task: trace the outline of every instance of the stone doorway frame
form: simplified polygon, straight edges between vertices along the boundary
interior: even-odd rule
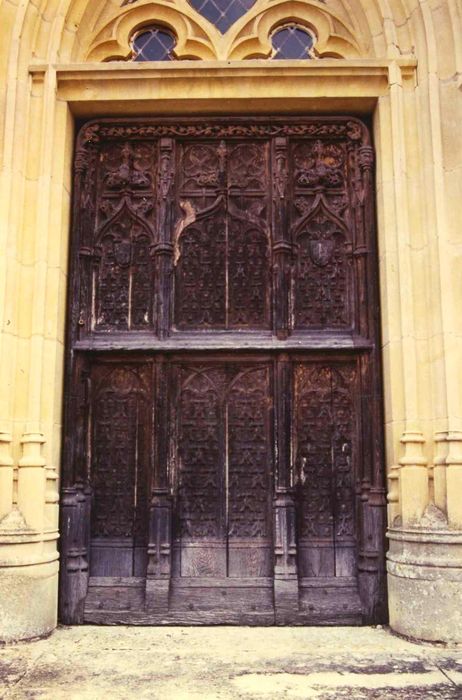
[[[418,194],[410,176],[424,163],[417,144],[406,132],[406,125],[416,121],[416,59],[406,57],[382,60],[325,60],[313,62],[285,62],[283,66],[257,60],[245,62],[182,62],[159,66],[108,63],[68,65],[32,65],[29,70],[30,94],[24,117],[27,136],[27,162],[32,178],[37,182],[35,219],[30,224],[30,245],[39,251],[36,269],[39,298],[45,311],[35,325],[30,359],[29,422],[22,436],[23,454],[19,461],[17,502],[24,521],[20,544],[26,546],[29,576],[15,579],[22,564],[9,567],[14,585],[30,603],[25,611],[24,628],[46,632],[56,624],[58,511],[56,486],[60,449],[60,428],[48,417],[59,415],[62,399],[62,372],[67,263],[71,209],[71,177],[75,119],[102,116],[209,114],[324,114],[347,113],[372,116],[377,161],[376,190],[383,340],[386,451],[388,468],[390,536],[399,549],[414,538],[406,536],[406,529],[421,518],[428,503],[428,475],[419,405],[417,324],[413,288],[426,280],[418,253],[413,246],[412,218],[416,216]],[[435,502],[446,510],[446,432],[441,439],[442,470],[433,474]],[[15,471],[8,455],[11,436],[4,432],[0,437],[5,451],[3,477],[5,500],[13,499]],[[391,622],[398,631],[409,631],[409,624],[402,620],[405,601],[394,584],[390,588]],[[18,545],[17,533],[0,537],[3,544]],[[51,388],[47,399],[41,398],[46,381]],[[44,360],[46,352],[54,358],[47,365]],[[460,510],[454,506],[454,518]]]

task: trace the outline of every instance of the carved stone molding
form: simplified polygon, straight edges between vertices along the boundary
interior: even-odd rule
[[[46,472],[45,468],[46,462],[42,454],[42,447],[45,442],[44,434],[37,432],[28,432],[23,434],[21,441],[23,454],[19,461],[18,480],[18,506],[28,524],[34,529],[40,532],[44,527],[46,480]],[[34,492],[34,500],[30,499],[30,492]]]
[[[462,431],[457,430],[453,430],[448,432],[447,437],[448,449],[448,453],[446,458],[446,462],[447,466],[462,466]]]
[[[447,490],[447,510],[449,523],[451,527],[462,530],[462,500],[461,496],[462,484],[462,431],[458,430],[450,430],[447,437],[448,453],[446,458],[447,472],[446,470]]]
[[[423,434],[419,431],[406,431],[401,438],[401,442],[404,447],[404,453],[399,462],[402,467],[426,467],[427,461],[423,453],[423,446],[425,442]]]
[[[404,454],[399,461],[400,467],[400,498],[402,521],[404,527],[417,524],[422,517],[429,500],[429,483],[427,461],[423,450],[425,442],[423,434],[419,431],[406,431],[401,438],[401,442],[404,448]]]
[[[173,3],[166,0],[136,0],[132,2],[125,2],[109,16],[105,14],[101,24],[97,26],[89,42],[86,59],[90,61],[126,60],[131,57],[131,37],[139,27],[153,25],[165,28],[176,35],[175,57],[180,60],[191,59],[216,60],[233,60],[267,58],[272,54],[271,33],[288,22],[296,24],[310,31],[316,40],[313,55],[317,58],[355,58],[368,56],[362,39],[357,36],[354,26],[330,7],[308,0],[259,0],[223,33],[185,0]]]
[[[19,461],[19,467],[44,467],[46,463],[44,458],[41,453],[43,444],[45,443],[45,438],[42,433],[28,432],[23,434],[21,441],[23,452],[23,454]]]
[[[13,481],[14,463],[11,454],[11,446],[12,438],[11,434],[4,432],[0,432],[0,520],[6,516],[11,510],[13,503]]]
[[[430,470],[430,478],[432,487],[431,492],[435,505],[445,513],[447,509],[447,494],[446,471],[446,462],[448,450],[447,435],[447,431],[441,431],[436,433],[434,439],[435,451],[432,468]]]
[[[30,529],[21,512],[17,507],[14,507],[4,518],[0,520],[0,537],[3,541],[5,536],[20,535],[28,534],[32,532]]]

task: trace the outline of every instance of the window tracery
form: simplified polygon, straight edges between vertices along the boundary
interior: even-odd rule
[[[205,60],[287,59],[358,58],[367,55],[367,49],[359,44],[356,38],[356,29],[345,16],[340,16],[333,7],[317,0],[125,0],[109,20],[106,15],[104,25],[96,28],[94,39],[87,53],[87,60],[94,61],[121,60],[147,61],[200,59]]]
[[[276,29],[272,35],[271,39],[272,41],[273,53],[271,57],[273,60],[288,59],[308,59],[316,57],[313,50],[314,38],[307,30],[300,26],[295,24],[290,24]]]
[[[255,4],[257,0],[189,0],[189,4],[213,24],[216,26],[219,31],[223,34],[239,19],[249,11]]]
[[[162,27],[154,25],[146,28],[137,33],[132,40],[132,60],[137,61],[155,61],[172,60],[174,57],[174,48],[176,44],[176,39],[172,34]]]

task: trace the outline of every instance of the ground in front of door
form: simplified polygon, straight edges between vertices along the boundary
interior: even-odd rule
[[[13,699],[86,700],[142,698],[169,700],[246,700],[266,698],[334,700],[340,699],[409,700],[460,700],[462,696],[462,646],[451,648],[414,644],[391,635],[386,628],[176,628],[94,627],[59,628],[49,639],[0,648],[0,696],[2,700]]]

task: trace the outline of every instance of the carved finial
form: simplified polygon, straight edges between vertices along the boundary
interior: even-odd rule
[[[219,164],[220,172],[224,172],[225,168],[227,152],[227,149],[226,144],[224,140],[222,140],[219,145],[217,152],[219,160]]]
[[[83,144],[95,143],[99,142],[99,138],[100,124],[94,123],[84,128],[84,129],[81,133],[81,140]]]
[[[374,162],[374,151],[372,147],[368,146],[364,146],[359,149],[359,164],[362,170],[371,170],[373,166]]]
[[[363,134],[363,130],[358,122],[354,121],[349,121],[347,124],[347,133],[349,138],[354,141],[357,141],[361,139]]]
[[[80,149],[76,151],[74,166],[75,171],[78,175],[82,173],[86,170],[87,160],[87,153],[85,149]]]

